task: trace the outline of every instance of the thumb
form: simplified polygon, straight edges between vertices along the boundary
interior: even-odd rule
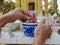
[[[46,19],[45,24],[48,26],[50,26],[50,24]]]
[[[21,21],[24,22],[25,22],[30,19],[30,17],[26,15],[24,15],[21,17]]]
[[[40,24],[45,24],[45,19],[42,19],[40,22]]]
[[[28,21],[30,18],[30,17],[26,15],[25,14],[23,18],[27,19]]]

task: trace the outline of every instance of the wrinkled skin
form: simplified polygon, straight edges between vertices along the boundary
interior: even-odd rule
[[[19,9],[21,8],[17,8],[7,13],[0,17],[0,33],[1,31],[1,27],[3,26],[7,23],[16,21],[18,19],[22,21],[22,22],[26,22],[30,17],[29,18],[26,14],[27,14],[24,10]],[[23,14],[24,12],[25,14]],[[23,10],[23,13],[22,12]]]
[[[34,35],[35,36],[34,39],[34,45],[44,45],[45,42],[48,37],[50,36],[51,32],[51,27],[49,22],[47,22],[44,18],[40,23],[35,30]]]

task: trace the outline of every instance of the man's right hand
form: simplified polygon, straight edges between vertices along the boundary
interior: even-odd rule
[[[51,27],[49,22],[44,19],[40,22],[40,23],[35,30],[34,35],[35,36],[34,39],[34,45],[44,45],[44,44],[46,40],[50,35],[52,31],[51,32]]]

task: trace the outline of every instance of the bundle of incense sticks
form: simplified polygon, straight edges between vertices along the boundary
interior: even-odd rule
[[[25,11],[22,11],[22,13],[30,17],[31,18],[26,21],[29,23],[36,23],[37,21],[36,14],[34,12],[31,16],[29,12],[26,13]]]
[[[37,21],[36,14],[34,12],[33,15],[28,14],[28,16],[31,18],[26,22],[31,23],[36,23]]]

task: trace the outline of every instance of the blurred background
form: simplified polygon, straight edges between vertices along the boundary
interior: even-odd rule
[[[25,10],[35,10],[37,14],[37,16],[42,11],[45,16],[47,15],[47,16],[52,16],[56,12],[59,18],[60,17],[60,0],[47,0],[45,1],[45,0],[42,0],[39,3],[39,0],[36,0],[37,2],[34,3],[34,1],[29,0],[27,1],[27,0],[0,0],[0,16],[1,16],[6,13],[14,9],[14,8],[21,7],[22,9],[24,9],[23,7],[25,7]],[[43,4],[41,5],[41,4]],[[41,2],[42,1],[42,2]],[[28,3],[29,3],[29,4]],[[28,5],[27,5],[28,4]],[[28,6],[28,7],[27,7]],[[33,8],[32,7],[33,7]],[[29,8],[29,9],[28,9]],[[40,9],[40,10],[39,10]]]

